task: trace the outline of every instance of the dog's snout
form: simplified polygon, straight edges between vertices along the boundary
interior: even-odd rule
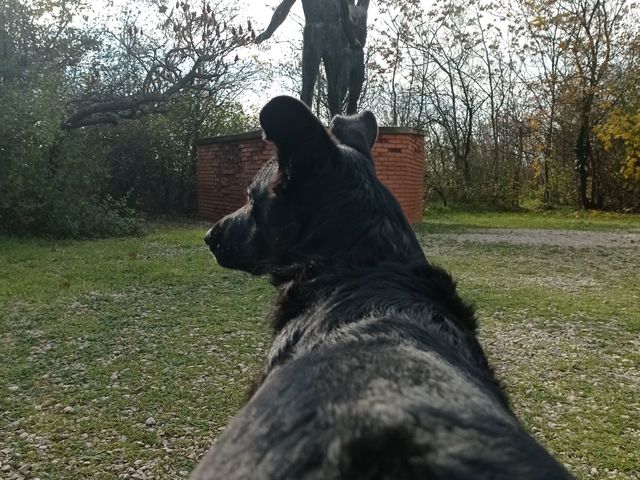
[[[215,242],[215,240],[219,234],[220,230],[219,224],[217,224],[208,230],[204,237],[204,241],[207,245],[211,247]]]

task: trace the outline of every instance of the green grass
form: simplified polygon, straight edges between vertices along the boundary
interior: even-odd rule
[[[428,210],[424,217],[424,224],[431,232],[440,231],[454,231],[462,229],[495,228],[559,229],[576,230],[605,231],[613,230],[620,231],[640,231],[640,215],[614,213],[595,211],[574,211],[566,209],[553,210],[540,212],[536,211],[525,210],[518,212],[503,212],[481,211],[477,212],[454,210],[440,207]]]
[[[212,261],[202,242],[205,225],[187,224],[155,229],[145,237],[91,241],[20,240],[0,236],[0,478],[10,478],[20,468],[29,464],[31,475],[42,479],[115,478],[140,472],[155,478],[176,478],[188,472],[241,404],[247,388],[258,371],[270,341],[263,318],[274,292],[265,280],[222,270]],[[577,221],[568,215],[439,213],[428,215],[418,231],[429,257],[457,276],[462,294],[478,306],[482,340],[523,421],[580,478],[637,478],[640,461],[640,290],[640,248],[569,248],[464,242],[443,233],[498,226],[513,228],[541,228],[548,220],[550,228],[626,231],[640,231],[638,216],[598,216]]]
[[[10,446],[15,465],[30,464],[35,476],[43,478],[111,478],[132,468],[172,478],[191,468],[240,404],[261,360],[255,348],[266,350],[268,339],[261,320],[272,291],[266,282],[238,274],[225,272],[213,263],[202,242],[204,227],[157,232],[144,238],[75,242],[2,239],[0,245],[0,402],[2,443]],[[152,416],[156,425],[144,424]]]

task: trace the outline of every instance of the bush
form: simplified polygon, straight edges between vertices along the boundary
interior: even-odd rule
[[[125,199],[116,200],[109,196],[103,198],[92,196],[71,205],[63,202],[51,211],[46,223],[42,227],[42,232],[59,237],[88,238],[118,236],[129,236],[141,233],[141,221],[134,210],[127,207]]]
[[[62,107],[60,103],[60,86],[50,79],[16,86],[3,92],[6,102],[0,115],[0,230],[10,233],[63,236],[68,237],[90,237],[131,234],[138,231],[138,222],[130,209],[126,208],[125,198],[116,200],[103,193],[101,187],[104,177],[104,155],[99,148],[87,141],[87,133],[81,131],[69,133],[61,131],[60,126]]]

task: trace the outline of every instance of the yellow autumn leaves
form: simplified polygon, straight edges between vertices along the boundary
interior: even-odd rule
[[[616,108],[609,114],[604,122],[596,128],[596,135],[601,142],[605,150],[611,151],[617,148],[622,150],[622,154],[624,158],[621,165],[621,173],[625,180],[633,183],[640,182],[640,108],[633,112],[625,112],[618,108]]]

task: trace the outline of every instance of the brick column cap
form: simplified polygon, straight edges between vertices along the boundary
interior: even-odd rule
[[[262,139],[262,130],[256,130],[242,133],[226,135],[222,135],[211,137],[207,137],[197,140],[197,146],[206,145],[220,143],[225,143],[244,140]]]
[[[207,137],[197,140],[197,146],[220,143],[226,143],[244,140],[262,139],[262,130],[255,130],[247,132],[235,134],[214,136],[215,137]],[[396,127],[379,127],[379,135],[398,134],[426,136],[426,132],[423,130],[414,128]]]
[[[419,129],[415,128],[401,127],[379,127],[379,134],[385,135],[386,134],[405,134],[411,135],[426,136],[426,131]]]

